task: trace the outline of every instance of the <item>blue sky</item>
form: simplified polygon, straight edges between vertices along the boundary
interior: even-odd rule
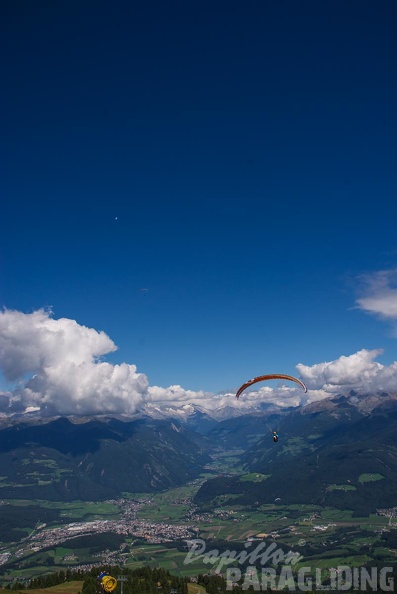
[[[107,334],[119,349],[104,356],[110,364],[134,364],[152,385],[167,387],[176,383],[189,390],[229,391],[256,374],[276,372],[296,374],[299,362],[308,367],[365,350],[384,349],[378,357],[384,366],[394,363],[396,357],[397,182],[397,3],[393,0],[329,0],[187,3],[76,2],[7,2],[2,5],[2,152],[0,262],[0,306],[26,314],[51,306],[54,319],[65,318]]]

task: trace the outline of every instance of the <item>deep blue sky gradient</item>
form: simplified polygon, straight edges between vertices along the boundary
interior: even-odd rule
[[[227,390],[258,373],[294,373],[296,363],[312,364],[350,354],[362,348],[385,348],[384,363],[396,360],[396,342],[386,324],[354,308],[358,275],[397,266],[397,2],[393,0],[269,0],[253,2],[68,1],[4,2],[1,8],[2,84],[0,284],[0,306],[27,312],[52,305],[55,317],[68,317],[107,333],[120,348],[108,361],[135,363],[154,385],[180,384],[189,389]]]

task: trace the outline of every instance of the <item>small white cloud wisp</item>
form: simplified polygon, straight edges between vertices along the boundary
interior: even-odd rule
[[[117,348],[113,341],[103,332],[81,325],[74,320],[64,318],[54,319],[51,312],[43,309],[28,314],[13,310],[0,311],[0,370],[5,379],[15,383],[13,388],[0,393],[0,413],[8,414],[38,411],[44,416],[56,415],[136,414],[150,405],[166,412],[168,408],[181,409],[188,404],[194,404],[210,411],[229,406],[236,407],[242,413],[258,406],[262,403],[272,403],[280,407],[297,406],[339,394],[348,395],[351,390],[365,394],[382,391],[394,391],[397,384],[397,361],[386,367],[375,360],[382,354],[381,350],[362,350],[350,356],[340,356],[338,360],[310,365],[297,364],[297,373],[308,388],[307,394],[294,385],[284,385],[274,388],[267,384],[258,384],[259,388],[243,393],[237,401],[234,392],[218,394],[202,391],[187,390],[178,385],[166,387],[150,386],[146,375],[138,372],[135,365],[126,363],[112,364],[101,360],[106,354],[114,352]],[[269,370],[257,370],[261,374]]]
[[[374,315],[382,319],[393,322],[394,329],[397,335],[397,269],[377,271],[377,272],[359,277],[359,282],[361,286],[360,291],[361,295],[356,301],[356,307],[367,313]]]

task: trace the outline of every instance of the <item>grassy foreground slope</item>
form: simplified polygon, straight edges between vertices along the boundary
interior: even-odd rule
[[[30,594],[77,594],[82,591],[83,581],[69,581],[62,584],[46,588],[23,590],[13,590],[13,592],[17,592],[21,594],[26,594],[27,591]],[[11,591],[0,587],[0,592],[3,594],[9,593]]]

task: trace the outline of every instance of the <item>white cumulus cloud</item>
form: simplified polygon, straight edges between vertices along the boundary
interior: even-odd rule
[[[0,367],[7,380],[23,380],[29,374],[35,374],[31,378],[14,390],[9,400],[12,410],[22,410],[29,407],[39,407],[48,414],[83,414],[124,411],[132,413],[136,410],[148,385],[148,379],[142,374],[138,374],[135,366],[126,364],[114,365],[100,361],[99,357],[116,350],[115,344],[105,333],[80,325],[76,321],[64,318],[56,320],[52,318],[50,311],[40,310],[27,314],[16,311],[6,310],[0,314]]]
[[[210,411],[229,406],[235,407],[244,412],[263,403],[273,403],[281,407],[298,406],[338,394],[348,395],[351,390],[362,393],[397,390],[397,361],[386,367],[375,360],[382,354],[381,350],[362,350],[348,356],[342,356],[335,360],[311,365],[297,364],[297,374],[309,388],[307,394],[292,382],[282,382],[277,385],[266,383],[256,385],[254,390],[244,392],[239,399],[235,399],[235,391],[218,394],[202,391],[189,390],[177,385],[167,387],[151,386],[146,375],[138,372],[135,364],[111,364],[100,359],[118,348],[105,333],[84,326],[71,319],[54,319],[50,311],[40,310],[27,314],[18,311],[4,310],[0,315],[0,370],[5,378],[18,384],[6,392],[0,392],[0,414],[35,411],[40,410],[43,415],[135,414],[148,407],[154,407],[165,411],[170,407],[180,409],[188,404],[194,404]],[[258,373],[270,371],[260,369]]]
[[[328,396],[339,394],[347,395],[352,390],[362,393],[389,391],[397,391],[397,361],[388,366],[383,365],[374,360],[384,352],[380,349],[370,350],[363,349],[349,356],[341,356],[337,360],[308,366],[301,364],[296,365],[303,382],[305,382],[312,397],[314,392]]]

